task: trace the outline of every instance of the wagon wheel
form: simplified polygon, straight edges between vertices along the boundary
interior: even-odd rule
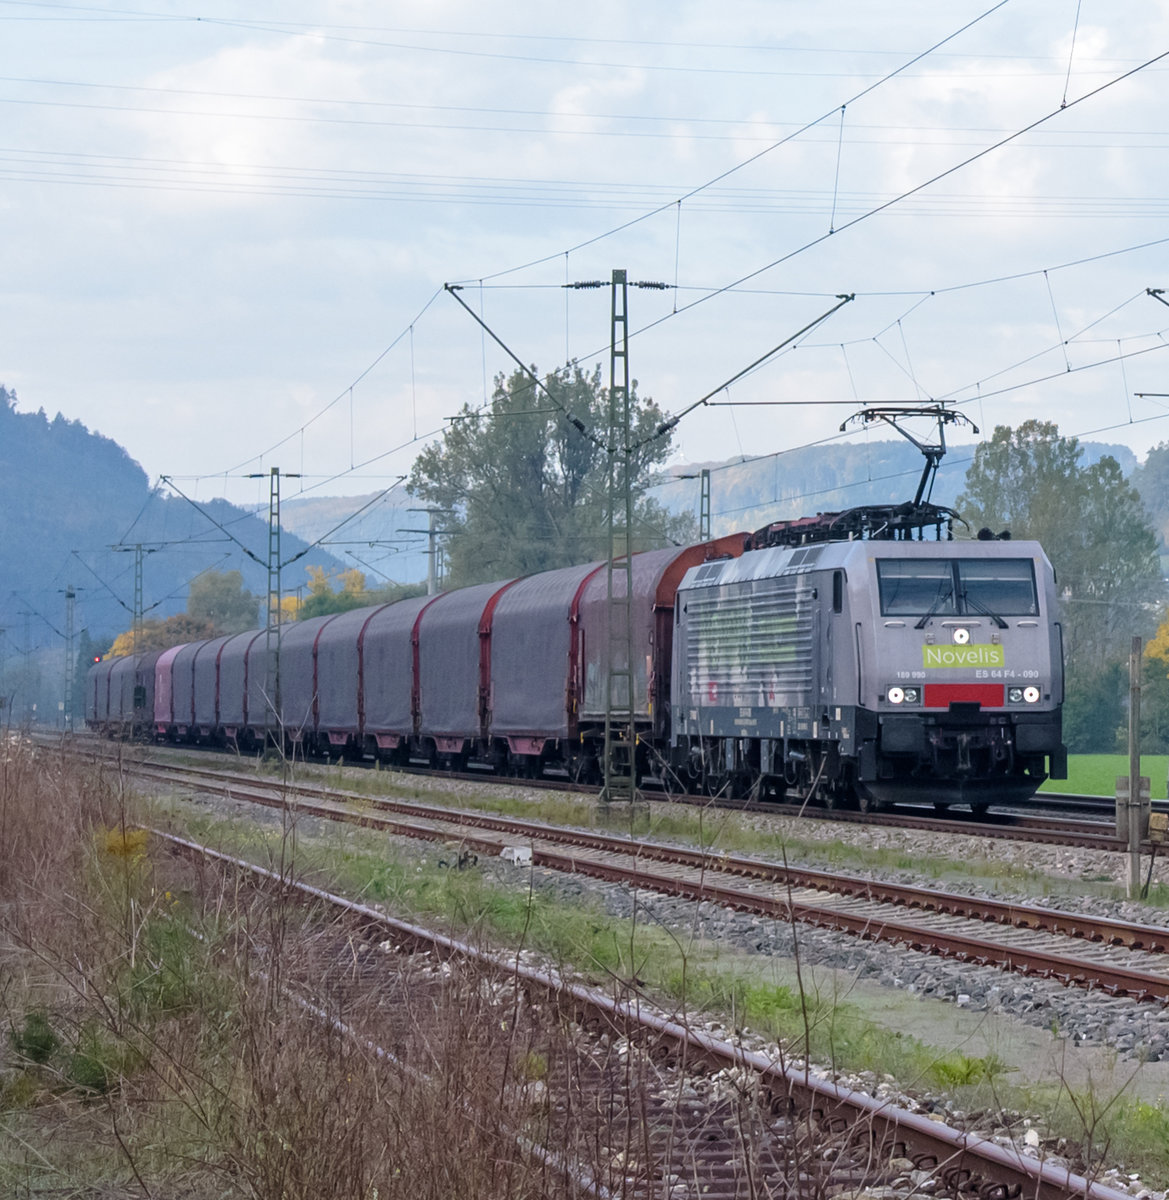
[[[582,753],[571,759],[569,766],[570,777],[574,783],[584,786],[596,783],[599,778],[599,765],[595,755]]]
[[[881,811],[882,805],[862,783],[857,788],[857,808],[863,814],[871,814]]]

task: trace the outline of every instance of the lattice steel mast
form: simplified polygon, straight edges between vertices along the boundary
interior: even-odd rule
[[[632,624],[632,540],[633,496],[627,307],[628,287],[626,270],[613,269],[611,289],[611,337],[608,448],[608,486],[607,639],[602,803],[618,801],[632,802],[636,796],[636,734],[635,727],[636,679],[634,670]]]

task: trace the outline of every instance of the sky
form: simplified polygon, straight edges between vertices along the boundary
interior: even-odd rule
[[[465,404],[482,404],[513,355],[545,372],[573,359],[609,370],[611,279],[618,268],[636,285],[628,290],[629,366],[641,390],[674,414],[695,406],[675,431],[675,462],[793,453],[830,439],[889,437],[852,418],[865,406],[946,401],[972,425],[950,430],[957,444],[1030,419],[1054,420],[1064,434],[1146,450],[1169,438],[1169,397],[1169,370],[1169,307],[1147,291],[1169,286],[1169,8],[1142,0],[1016,0],[948,3],[772,0],[573,5],[493,0],[374,3],[369,0],[159,0],[123,5],[0,0],[0,382],[17,392],[19,410],[58,412],[122,443],[153,480],[166,475],[197,499],[264,500],[270,467],[289,473],[284,495],[366,495],[408,474],[413,458]]]

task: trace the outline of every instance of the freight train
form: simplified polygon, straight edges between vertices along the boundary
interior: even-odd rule
[[[204,641],[100,663],[88,674],[86,724],[106,734],[256,749],[273,740],[302,756],[343,756],[531,778],[549,772],[587,783],[600,776],[612,645],[633,647],[615,666],[633,693],[632,717],[617,752],[633,755],[636,775],[674,790],[797,798],[867,809],[909,799],[981,809],[1030,797],[1046,777],[1066,778],[1066,752],[1061,739],[1062,639],[1053,569],[1038,543],[987,536],[954,540],[951,511],[921,503],[828,514],[688,546],[634,554],[630,602],[613,606],[605,562],[576,566]],[[630,625],[630,637],[610,637],[613,615]],[[622,598],[625,571],[612,575]]]

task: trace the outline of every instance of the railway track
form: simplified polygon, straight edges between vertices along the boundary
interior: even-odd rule
[[[382,829],[396,835],[452,844],[470,853],[528,858],[536,866],[582,875],[789,922],[796,921],[870,940],[891,942],[933,954],[1143,1000],[1169,1001],[1169,929],[794,867],[643,840],[551,826],[544,823],[366,796],[303,784],[287,790],[238,775],[200,768],[147,765],[131,768],[139,779],[218,792],[235,800],[288,810],[297,815]]]
[[[458,971],[479,972],[500,984],[480,1016],[489,1018],[491,1004],[522,1024],[520,1041],[534,1048],[568,1021],[578,1032],[571,1057],[558,1049],[541,1084],[541,1120],[506,1131],[561,1178],[567,1192],[603,1197],[702,1197],[707,1200],[744,1195],[812,1195],[877,1186],[956,1197],[1118,1200],[1124,1195],[1065,1167],[820,1078],[804,1064],[786,1064],[777,1056],[717,1038],[632,996],[613,995],[564,978],[561,974],[472,946],[163,831],[151,832],[174,853],[245,876],[258,885],[334,913],[334,926],[299,979],[285,973],[284,984],[302,993],[301,1003],[348,1036],[360,1037],[381,1060],[397,1070],[414,1070],[411,1048],[428,1030],[403,1031],[401,1019],[390,1023],[395,1049],[376,1042],[388,1026],[349,1015],[339,1024],[337,990],[375,982],[377,994],[398,999],[382,1007],[383,1016],[397,1014],[417,990],[404,984],[404,961],[417,981],[420,952]],[[423,1001],[438,987],[439,972],[421,972]],[[392,946],[406,952],[406,958],[386,952]]]
[[[813,815],[817,820],[944,833],[967,832],[981,837],[1111,851],[1127,850],[1127,843],[1115,835],[1113,802],[1103,797],[1035,797],[1026,811],[994,811],[980,818],[958,810],[954,815],[939,815],[935,810],[912,806],[870,814],[843,808],[809,808],[803,803],[784,803],[650,791],[645,795],[661,797],[671,802],[782,816]],[[586,787],[561,778],[511,779],[477,772],[445,773],[411,769],[399,772],[405,776],[456,781],[488,786],[516,787],[597,795],[600,789]],[[80,737],[72,740],[88,753],[130,764],[130,759],[117,752],[116,746],[96,738]],[[70,747],[59,738],[46,736],[40,741],[54,749]],[[1054,809],[1058,816],[1030,810]],[[1150,853],[1155,848],[1146,842],[1142,852]],[[1100,815],[1093,819],[1078,815],[1086,812]]]

